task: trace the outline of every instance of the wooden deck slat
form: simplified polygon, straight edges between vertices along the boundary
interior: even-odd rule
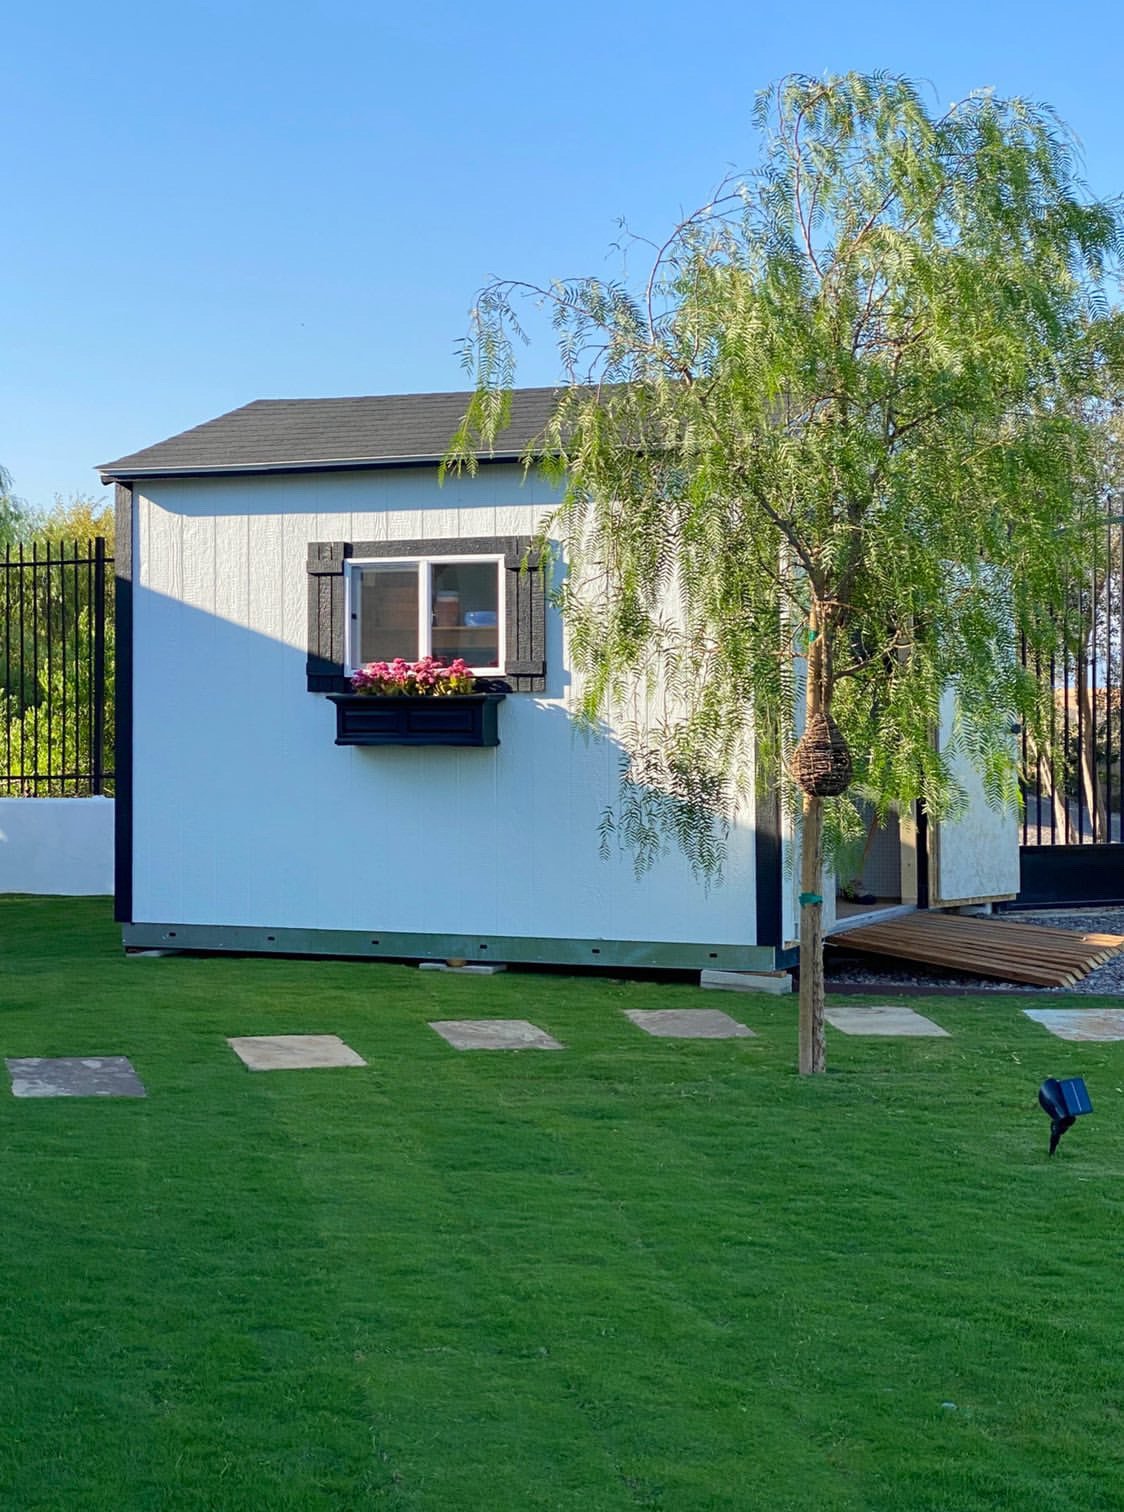
[[[1057,960],[1066,964],[1076,964],[1071,957],[1047,951],[1021,950],[996,950],[977,942],[956,942],[911,934],[884,933],[868,934],[864,931],[853,931],[837,942],[845,948],[856,944],[868,945],[872,948],[879,946],[885,950],[915,948],[924,950],[938,959],[951,952],[960,957],[986,960],[1001,958],[1005,960]]]
[[[865,926],[846,932],[866,934],[878,930],[892,930],[904,936],[914,932],[920,937],[952,939],[969,943],[987,944],[988,948],[1009,949],[1028,945],[1036,951],[1053,949],[1085,958],[1095,955],[1115,955],[1119,948],[1083,941],[1082,937],[1075,934],[1068,937],[1052,934],[1039,935],[1031,927],[1021,930],[998,926],[1002,933],[997,935],[978,926],[959,928],[952,920],[931,927],[919,923],[913,918]],[[899,924],[906,927],[897,929]]]
[[[1022,923],[1018,921],[934,913],[918,913],[851,929],[827,940],[828,945],[965,971],[1029,985],[1070,986],[1124,949],[1124,936],[1084,933]]]

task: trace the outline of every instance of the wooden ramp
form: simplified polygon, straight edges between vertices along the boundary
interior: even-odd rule
[[[1003,918],[985,918],[926,912],[919,912],[883,922],[851,928],[826,940],[828,946],[939,966],[978,975],[1036,986],[1071,986],[1124,948],[1124,936],[1080,932],[1039,926]]]

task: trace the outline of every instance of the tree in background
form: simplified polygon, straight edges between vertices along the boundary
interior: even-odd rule
[[[507,422],[523,295],[549,307],[565,373],[551,421],[526,455],[564,483],[564,500],[542,526],[559,539],[569,570],[560,594],[587,721],[632,707],[622,729],[629,756],[614,820],[645,865],[671,832],[704,872],[721,865],[723,828],[754,778],[783,788],[800,817],[800,1072],[824,1069],[822,919],[826,848],[861,834],[856,795],[882,812],[920,800],[938,818],[962,802],[948,756],[968,752],[996,805],[1018,801],[1011,726],[1045,727],[1044,699],[1013,653],[1018,635],[1047,655],[1085,523],[1097,506],[1088,434],[1068,403],[1085,392],[1101,347],[1116,335],[1102,288],[1120,237],[1115,210],[1085,199],[1069,135],[1049,109],[978,93],[935,115],[906,78],[852,75],[787,78],[758,97],[756,120],[765,141],[760,167],[671,229],[641,280],[572,279],[542,287],[500,280],[480,292],[464,357],[477,387],[446,464],[468,467]],[[953,747],[938,751],[932,738],[943,690],[952,688],[959,710]]]
[[[90,791],[90,773],[112,768],[107,756],[113,747],[113,570],[104,573],[104,614],[99,614],[94,543],[102,538],[106,557],[113,557],[113,510],[95,500],[76,494],[67,500],[57,495],[52,508],[39,514],[20,506],[17,528],[8,542],[8,558],[38,565],[2,568],[4,625],[0,632],[0,764],[7,775],[0,787],[3,795],[66,796]]]
[[[25,503],[12,493],[12,479],[7,470],[0,466],[0,549],[7,547],[23,538],[30,527],[30,518]]]
[[[1044,763],[1048,790],[1054,805],[1055,831],[1059,844],[1082,843],[1082,830],[1095,841],[1109,839],[1111,756],[1112,689],[1120,686],[1120,627],[1122,596],[1119,523],[1124,486],[1124,432],[1119,391],[1109,375],[1107,392],[1090,397],[1082,411],[1092,444],[1098,493],[1107,525],[1097,530],[1093,553],[1083,552],[1071,586],[1065,648],[1067,673],[1061,688],[1055,688],[1055,717],[1062,716],[1053,731],[1052,760]],[[1097,698],[1098,669],[1102,698]]]

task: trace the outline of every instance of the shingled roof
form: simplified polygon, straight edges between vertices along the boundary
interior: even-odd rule
[[[317,470],[345,467],[437,463],[444,454],[472,396],[467,392],[363,397],[256,401],[141,450],[98,466],[104,481],[163,476]],[[494,447],[477,455],[499,459],[518,458],[545,426],[559,391],[549,388],[528,388],[513,391],[511,424],[497,437]]]

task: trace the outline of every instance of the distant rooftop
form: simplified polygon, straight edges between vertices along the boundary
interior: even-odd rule
[[[322,399],[258,400],[136,452],[98,466],[104,481],[166,476],[333,469],[350,466],[385,466],[436,463],[442,458],[472,396],[467,392]],[[511,422],[492,448],[478,452],[480,458],[517,459],[548,422],[558,390],[550,388],[526,388],[513,391]]]

